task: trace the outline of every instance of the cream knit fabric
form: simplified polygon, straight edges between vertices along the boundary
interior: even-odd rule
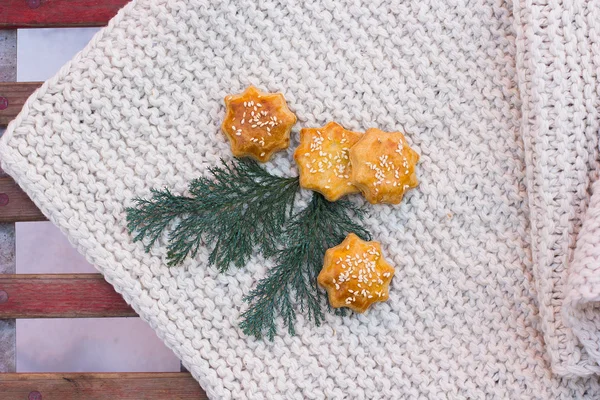
[[[599,120],[600,34],[598,23],[600,16],[600,1],[535,1],[516,3],[514,9],[517,32],[517,72],[522,103],[521,128],[527,168],[526,189],[529,195],[533,265],[533,273],[541,322],[541,327],[554,372],[564,376],[583,376],[600,373],[600,311],[594,301],[600,301],[600,237],[598,229],[600,222],[598,193],[594,198],[586,215],[593,182],[597,179],[599,169],[598,150]],[[582,224],[577,251],[574,243]]]
[[[600,365],[600,194],[598,153],[600,50],[600,1],[575,0],[470,0],[280,1],[134,0],[76,57],[32,96],[0,141],[0,162],[48,217],[146,320],[214,399],[344,399],[452,398],[547,399],[598,398]],[[224,114],[223,97],[251,84],[268,91],[282,91],[299,120],[294,132],[303,126],[320,126],[333,119],[351,130],[403,130],[421,157],[418,171],[421,183],[400,206],[368,206],[367,224],[396,268],[388,302],[374,306],[366,315],[328,316],[320,328],[299,317],[296,336],[290,337],[282,328],[273,343],[244,336],[238,327],[245,306],[242,299],[273,264],[256,256],[245,268],[221,274],[207,264],[207,250],[178,268],[165,267],[165,246],[156,246],[149,255],[126,231],[124,210],[136,196],[148,196],[150,189],[166,187],[183,194],[189,182],[231,153],[219,126]],[[296,174],[291,148],[266,166],[280,175]]]

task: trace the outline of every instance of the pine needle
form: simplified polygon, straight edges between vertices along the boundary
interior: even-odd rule
[[[167,229],[175,223],[168,237],[167,259],[169,267],[178,265],[189,256],[194,257],[202,244],[213,245],[209,261],[222,271],[233,265],[240,267],[245,265],[256,247],[267,256],[274,254],[280,241],[286,221],[291,217],[295,197],[299,187],[298,177],[284,178],[269,174],[253,160],[236,160],[232,163],[209,169],[210,176],[196,179],[190,183],[189,190],[191,197],[173,195],[168,189],[152,190],[152,198],[148,200],[140,198],[134,199],[135,206],[127,208],[127,225],[130,233],[135,232],[134,241],[145,240],[145,250],[149,251]]]
[[[243,320],[240,325],[245,334],[260,338],[265,334],[271,341],[276,333],[276,317],[281,316],[291,335],[295,334],[294,325],[298,309],[318,326],[323,319],[322,303],[325,295],[317,286],[317,277],[323,265],[323,258],[326,250],[341,243],[349,232],[353,232],[365,240],[370,240],[370,233],[353,220],[353,215],[362,218],[362,211],[347,200],[329,202],[320,194],[315,192],[309,205],[293,216],[286,225],[282,241],[282,248],[275,254],[276,264],[244,300],[251,305],[242,315]]]

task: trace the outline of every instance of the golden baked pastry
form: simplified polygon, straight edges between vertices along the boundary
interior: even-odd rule
[[[381,247],[379,243],[374,241],[368,242],[361,240],[355,233],[350,233],[341,244],[327,250],[324,259],[324,265],[318,277],[318,283],[326,289],[331,306],[335,308],[347,307],[358,313],[364,313],[373,303],[386,301],[389,296],[389,284],[394,274],[394,268],[384,260],[381,254]]]
[[[300,185],[305,188],[319,192],[324,195],[327,200],[334,201],[347,194],[359,191],[351,182],[351,167],[348,152],[349,148],[358,141],[362,134],[344,129],[341,125],[334,122],[330,122],[321,128],[303,128],[300,133],[300,144],[293,155],[299,167]]]
[[[419,155],[407,145],[404,135],[400,132],[386,132],[371,127],[349,151],[350,160],[352,165],[352,182],[363,194],[370,203],[385,203],[396,204],[400,203],[406,191],[417,186],[418,182],[415,171],[416,164],[419,159]]]
[[[265,93],[250,85],[242,94],[225,96],[226,114],[221,128],[230,141],[233,154],[237,157],[249,156],[261,162],[265,162],[269,160],[273,153],[284,149],[289,146],[291,127],[296,123],[297,118],[289,109],[283,95],[279,93]]]

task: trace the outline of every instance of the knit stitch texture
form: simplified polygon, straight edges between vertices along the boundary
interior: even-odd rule
[[[133,0],[93,39],[89,45],[29,99],[0,141],[0,163],[45,214],[151,326],[214,399],[396,399],[400,398],[463,399],[547,399],[600,398],[600,192],[598,155],[600,50],[600,2],[593,0],[463,0],[283,1]],[[388,302],[377,304],[364,315],[328,316],[319,328],[299,315],[294,337],[283,328],[273,342],[247,337],[239,330],[240,314],[248,307],[242,300],[273,263],[255,256],[245,268],[222,273],[208,265],[207,248],[179,267],[166,267],[165,239],[149,253],[127,233],[124,210],[136,196],[148,197],[152,188],[168,187],[175,193],[186,193],[187,183],[232,154],[219,126],[224,115],[223,96],[241,91],[251,84],[268,91],[282,91],[298,119],[291,148],[266,165],[271,172],[289,176],[297,173],[292,157],[300,127],[321,126],[333,120],[352,130],[401,130],[421,156],[418,172],[421,186],[409,193],[400,206],[369,205],[366,223],[396,271]]]

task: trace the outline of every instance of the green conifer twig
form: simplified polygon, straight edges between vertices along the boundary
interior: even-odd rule
[[[296,194],[299,189],[298,177],[284,178],[270,175],[253,160],[236,160],[231,163],[209,169],[209,176],[196,179],[189,184],[190,196],[173,195],[167,188],[160,190],[153,189],[151,199],[134,198],[135,206],[126,208],[128,231],[135,234],[134,241],[145,241],[145,250],[149,251],[168,230],[167,260],[169,266],[179,265],[188,256],[194,257],[202,244],[213,245],[209,261],[223,272],[232,264],[239,267],[244,266],[256,247],[265,257],[274,256],[276,264],[244,300],[251,305],[242,316],[241,328],[246,334],[261,337],[265,335],[272,340],[276,332],[276,317],[281,316],[290,333],[295,334],[294,326],[297,310],[305,313],[318,326],[323,318],[324,291],[318,290],[316,278],[322,267],[325,250],[342,242],[348,233],[353,232],[365,240],[370,240],[371,234],[352,218],[362,218],[362,211],[347,200],[329,202],[320,194],[315,192],[308,206],[292,216]],[[343,314],[343,310],[335,310],[336,314]]]

